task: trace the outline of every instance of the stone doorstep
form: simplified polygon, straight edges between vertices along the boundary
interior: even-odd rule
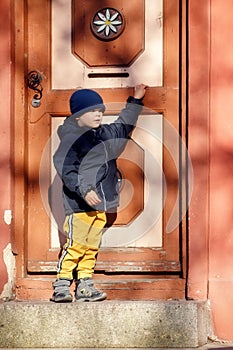
[[[197,348],[199,349],[197,350],[232,350],[233,348],[233,343],[230,341],[223,341],[219,340],[217,341],[213,341],[215,342],[210,341],[202,346]],[[75,350],[93,350],[97,348],[95,348],[75,348]],[[71,350],[74,348],[53,348],[53,350]],[[163,349],[170,350],[180,350],[180,348],[165,348]],[[132,348],[118,348],[118,350],[132,350]],[[32,348],[17,348],[17,350],[29,350]],[[147,350],[148,348],[134,348],[134,350]],[[37,348],[37,350],[48,350],[52,348],[50,348]],[[3,350],[13,350],[13,348],[0,348]],[[193,350],[193,348],[182,348],[182,350]],[[161,348],[150,348],[152,350],[161,350]],[[98,350],[106,350],[106,348],[98,348]],[[113,350],[117,348],[115,348],[107,348],[107,350]]]
[[[201,346],[207,343],[210,324],[208,301],[194,301],[178,300],[164,301],[108,301],[92,303],[78,303],[58,304],[50,302],[8,302],[0,304],[0,348],[6,348],[128,348],[192,348]]]

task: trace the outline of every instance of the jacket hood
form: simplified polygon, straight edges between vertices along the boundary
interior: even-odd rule
[[[63,125],[60,125],[57,130],[57,133],[60,139],[64,138],[67,135],[75,135],[77,138],[77,135],[80,135],[84,133],[89,129],[84,127],[80,128],[78,124],[76,119],[71,116],[69,117],[67,117],[64,122]]]

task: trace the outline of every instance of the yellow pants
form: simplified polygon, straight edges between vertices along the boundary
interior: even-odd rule
[[[106,215],[104,212],[94,211],[93,212],[75,213],[66,217],[64,224],[64,231],[67,236],[67,240],[64,246],[60,259],[58,263],[57,278],[73,279],[73,272],[76,268],[78,279],[92,276],[93,274],[102,234],[103,229],[106,223]]]

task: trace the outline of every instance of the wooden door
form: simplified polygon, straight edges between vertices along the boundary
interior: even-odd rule
[[[98,259],[95,278],[104,288],[109,290],[109,297],[115,299],[148,299],[184,296],[185,281],[183,277],[185,257],[184,251],[185,241],[179,213],[182,192],[179,187],[180,168],[182,164],[179,133],[183,126],[180,112],[182,99],[182,58],[181,27],[183,10],[181,1],[175,0],[116,1],[104,0],[100,2],[71,0],[38,2],[27,0],[24,7],[20,2],[15,4],[15,13],[23,13],[21,18],[16,17],[16,35],[19,41],[16,53],[16,85],[18,87],[23,67],[25,79],[31,71],[39,74],[42,96],[39,107],[35,108],[32,101],[36,92],[28,88],[27,78],[21,91],[16,90],[15,141],[15,171],[23,170],[21,181],[17,177],[15,189],[15,211],[18,215],[15,224],[15,239],[20,255],[18,262],[18,277],[22,287],[17,295],[22,299],[26,288],[36,289],[39,280],[43,286],[54,276],[61,243],[65,239],[61,233],[63,216],[60,193],[61,185],[54,171],[51,159],[57,145],[56,128],[69,113],[69,96],[78,87],[94,88],[102,95],[107,107],[105,122],[111,122],[116,117],[128,95],[133,93],[132,88],[135,82],[146,82],[149,87],[144,103],[146,107],[140,117],[132,138],[118,161],[118,165],[122,177],[121,204],[115,221],[104,235],[101,249]],[[99,31],[101,19],[113,19],[118,21],[115,29],[109,34],[106,29]],[[161,36],[160,53],[153,54],[149,47],[154,35]],[[19,54],[23,48],[26,53],[23,61]],[[168,234],[167,229],[171,217],[173,221]],[[19,218],[24,222],[23,228],[19,229]],[[30,295],[41,297],[36,291]],[[161,59],[161,68],[155,65]],[[16,201],[21,194],[22,202]],[[17,236],[16,230],[22,232]]]

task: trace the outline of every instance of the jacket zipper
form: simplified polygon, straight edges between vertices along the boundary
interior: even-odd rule
[[[100,182],[100,186],[103,198],[104,206],[104,211],[108,210],[107,209],[106,203],[106,199],[102,184],[102,182]]]
[[[105,143],[102,141],[100,142],[103,144],[105,153],[105,159],[106,171],[106,175],[108,171],[108,169],[109,165],[108,167],[107,157],[108,155]]]
[[[100,186],[103,198],[104,204],[104,211],[108,210],[107,209],[107,206],[105,194],[103,188],[102,182],[100,182]],[[105,153],[105,158],[106,172],[106,176],[108,172],[108,168],[107,155],[108,155],[105,143],[102,141],[100,142],[103,144]]]

